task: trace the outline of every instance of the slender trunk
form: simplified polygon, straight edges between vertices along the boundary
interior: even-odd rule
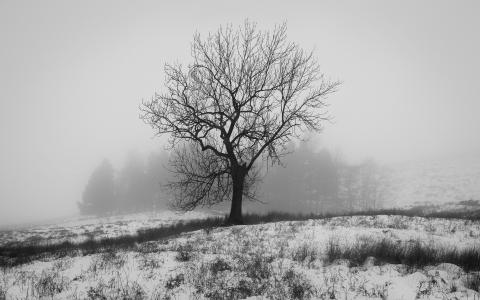
[[[233,187],[232,198],[231,209],[228,221],[228,223],[232,225],[236,225],[243,224],[242,211],[242,201],[244,185],[245,178],[247,173],[245,169],[241,167],[237,169],[232,171],[232,179]]]

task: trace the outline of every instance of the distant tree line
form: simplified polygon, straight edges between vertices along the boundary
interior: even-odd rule
[[[162,188],[162,184],[166,183],[169,172],[165,167],[168,162],[168,152],[152,153],[146,158],[137,153],[132,152],[128,155],[123,167],[117,173],[114,169],[111,163],[106,159],[101,162],[94,170],[87,183],[82,195],[82,199],[78,204],[79,209],[82,214],[90,214],[101,215],[117,213],[136,212],[154,210],[165,209],[167,205],[167,197]]]
[[[316,150],[305,142],[298,145],[291,144],[287,147],[293,153],[282,159],[284,166],[275,166],[258,171],[259,175],[252,177],[258,182],[252,183],[252,198],[259,200],[248,202],[246,208],[256,211],[284,211],[302,213],[326,213],[355,211],[381,208],[389,190],[388,171],[371,160],[356,164],[347,163],[340,155],[335,155],[326,149]],[[129,154],[122,168],[117,172],[108,160],[102,161],[93,172],[84,190],[81,202],[77,203],[82,214],[105,214],[163,210],[169,208],[171,196],[165,187],[175,175],[168,171],[170,158],[167,151],[149,154],[147,158],[135,153]],[[229,204],[225,203],[217,206],[226,210]],[[268,177],[262,175],[268,173]]]
[[[305,213],[328,213],[349,212],[382,208],[389,191],[389,173],[387,169],[378,165],[371,159],[355,164],[347,163],[339,154],[335,155],[326,149],[316,150],[306,143],[302,143],[297,146],[291,145],[289,146],[293,153],[283,159],[283,166],[275,166],[270,169],[259,189],[257,197],[263,204],[250,203],[247,207],[256,211],[260,209]]]

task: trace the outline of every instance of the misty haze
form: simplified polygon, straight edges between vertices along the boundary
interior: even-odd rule
[[[0,177],[0,299],[480,299],[480,90],[478,71],[480,67],[480,4],[475,1],[366,1],[313,1],[282,3],[271,1],[204,2],[52,1],[18,1],[0,0]]]

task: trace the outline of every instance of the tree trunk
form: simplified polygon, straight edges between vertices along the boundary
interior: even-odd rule
[[[243,224],[242,211],[242,199],[243,195],[244,183],[247,172],[244,167],[239,167],[232,171],[232,179],[233,187],[231,209],[230,214],[227,222],[230,225],[238,225]]]

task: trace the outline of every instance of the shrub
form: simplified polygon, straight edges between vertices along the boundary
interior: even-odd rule
[[[130,284],[129,284],[123,289],[121,294],[119,298],[122,299],[141,300],[146,298],[146,294],[142,287],[135,281]]]
[[[232,299],[242,299],[250,297],[253,295],[255,288],[252,281],[249,281],[245,279],[240,279],[234,287],[229,290],[229,293]]]
[[[118,269],[122,268],[125,264],[126,262],[126,258],[122,255],[121,255],[114,251],[110,251],[103,253],[101,256],[101,258],[107,266],[109,266]]]
[[[56,261],[55,261],[53,265],[53,269],[55,270],[64,271],[72,266],[72,262],[73,263],[71,259],[60,259]]]
[[[293,251],[292,256],[292,260],[302,263],[306,262],[309,265],[317,259],[317,251],[311,246],[305,243]]]
[[[367,237],[363,237],[350,245],[340,246],[338,240],[330,239],[327,245],[327,252],[326,250],[327,261],[332,261],[336,259],[348,259],[354,264],[359,265],[363,263],[367,257],[372,256],[381,263],[404,264],[410,266],[422,267],[428,265],[432,265],[445,262],[454,264],[463,268],[467,271],[472,270],[478,270],[480,267],[480,250],[476,248],[468,248],[460,250],[453,248],[444,248],[430,244],[426,244],[419,240],[403,243],[386,238],[379,240]]]
[[[344,258],[344,253],[343,253],[339,243],[338,239],[330,238],[327,244],[326,254],[327,260],[327,261],[332,262],[336,259],[343,258]]]
[[[177,261],[184,262],[188,261],[192,258],[192,254],[193,248],[191,245],[180,245],[177,249],[177,253],[176,257]]]
[[[49,297],[53,298],[54,295],[60,293],[66,289],[68,285],[68,280],[64,277],[60,276],[58,272],[50,271],[42,271],[41,275],[37,281],[34,286],[37,293],[39,297]]]
[[[273,269],[272,265],[273,257],[269,256],[264,256],[259,252],[251,253],[241,252],[235,253],[232,261],[218,257],[209,262],[205,262],[195,263],[190,273],[186,273],[186,279],[195,289],[196,294],[209,299],[242,299],[257,295],[262,295],[268,292],[272,288]]]
[[[210,266],[210,271],[215,275],[220,272],[226,271],[230,271],[232,269],[230,265],[224,260],[220,258],[217,258]]]
[[[120,255],[112,251],[107,252],[102,254],[98,256],[94,256],[91,263],[89,267],[89,271],[96,275],[100,270],[104,271],[108,269],[119,269],[124,266],[126,262],[126,258],[122,255]]]
[[[157,259],[158,258],[148,256],[144,254],[144,255],[141,256],[138,263],[139,269],[144,270],[153,270],[159,268],[162,262]]]
[[[171,277],[166,281],[165,286],[168,290],[171,290],[176,288],[183,284],[185,279],[183,274],[178,274],[174,277]]]
[[[269,256],[267,257],[262,255],[258,253],[256,253],[251,256],[244,257],[240,260],[241,264],[241,271],[245,272],[248,278],[259,281],[270,278],[272,274],[272,268],[271,263],[274,258]]]
[[[123,284],[123,282],[118,280],[118,278],[115,278],[109,281],[108,285],[99,280],[97,286],[88,288],[87,295],[88,299],[96,300],[119,299],[140,300],[145,298],[146,294],[142,287],[135,281],[130,283]]]
[[[307,299],[313,296],[313,287],[311,283],[301,274],[296,272],[292,269],[290,269],[283,275],[282,280],[288,288],[289,299]]]
[[[401,216],[397,215],[398,216],[394,216],[391,218],[391,222],[388,226],[388,228],[396,229],[400,229],[404,230],[409,228],[408,222]]]
[[[468,274],[464,280],[464,286],[469,289],[479,292],[480,292],[480,273],[470,273],[472,274]]]
[[[105,294],[105,285],[101,282],[95,287],[90,287],[87,292],[87,295],[88,299],[95,300],[107,300],[107,296]]]

